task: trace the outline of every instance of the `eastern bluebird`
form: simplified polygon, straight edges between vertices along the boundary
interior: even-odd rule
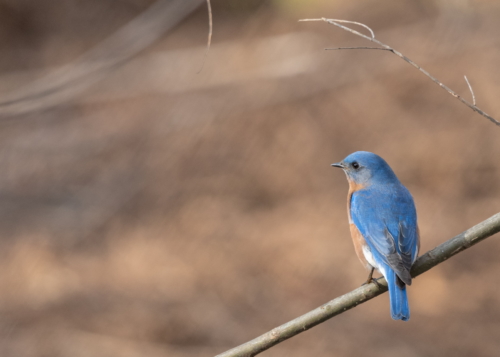
[[[393,319],[407,321],[410,317],[410,313],[406,289],[406,285],[411,285],[412,280],[410,269],[417,257],[420,245],[416,211],[413,199],[407,188],[403,186],[393,171],[383,158],[373,153],[360,151],[347,156],[343,161],[331,165],[343,169],[349,182],[348,201],[348,214],[351,234],[357,255],[362,263],[370,272],[367,283],[371,282],[374,269],[378,270],[387,280],[390,299],[391,315]]]

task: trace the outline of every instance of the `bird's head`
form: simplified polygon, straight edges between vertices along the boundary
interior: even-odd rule
[[[384,159],[377,155],[370,152],[360,151],[348,155],[342,162],[332,164],[332,166],[342,168],[346,174],[349,181],[360,186],[365,187],[375,183],[389,184],[395,182],[399,182],[393,171]]]

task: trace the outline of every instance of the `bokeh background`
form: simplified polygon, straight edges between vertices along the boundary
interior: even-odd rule
[[[214,29],[212,46],[204,64],[207,34],[207,13],[203,0],[0,0],[0,355],[6,357],[60,357],[211,356],[238,345],[359,286],[367,276],[355,255],[349,235],[346,211],[347,183],[343,173],[329,166],[354,151],[367,150],[383,155],[415,197],[424,252],[500,211],[500,129],[470,110],[400,59],[384,51],[323,51],[325,47],[369,45],[359,38],[325,23],[297,23],[301,17],[326,17],[353,20],[369,24],[379,39],[407,55],[467,99],[471,97],[463,76],[470,78],[480,108],[500,118],[500,2],[492,0],[389,0],[385,1],[309,0],[213,0]],[[498,356],[500,349],[500,243],[497,235],[419,277],[410,288],[411,322],[391,321],[387,294],[379,297],[267,351],[262,356]]]

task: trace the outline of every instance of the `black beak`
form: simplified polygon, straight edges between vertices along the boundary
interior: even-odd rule
[[[344,166],[343,164],[339,162],[340,163],[334,163],[330,165],[333,167],[335,167],[342,168],[343,170]]]

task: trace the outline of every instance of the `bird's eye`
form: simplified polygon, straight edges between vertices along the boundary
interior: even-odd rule
[[[352,166],[354,169],[358,169],[360,165],[356,162],[354,162],[353,161]]]

